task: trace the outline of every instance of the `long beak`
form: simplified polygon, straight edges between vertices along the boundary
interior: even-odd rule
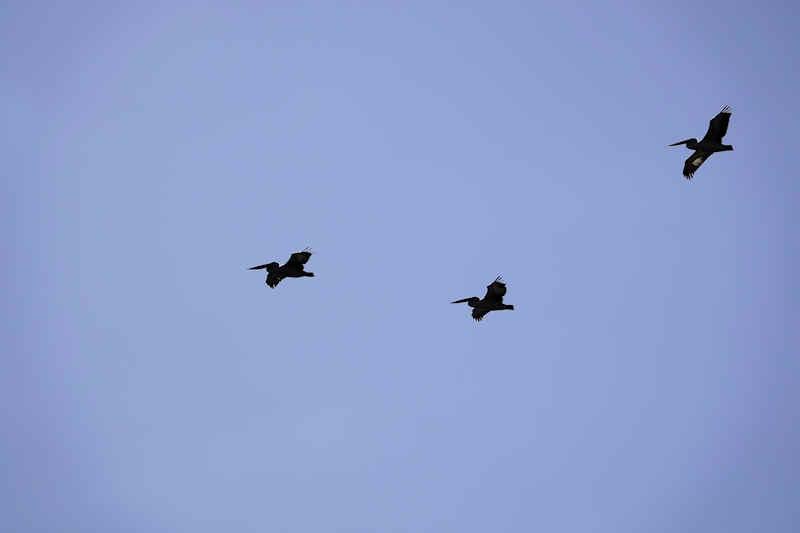
[[[465,298],[463,299],[457,300],[450,303],[456,304],[457,303],[463,303],[468,302],[470,298]]]
[[[681,141],[669,145],[667,145],[671,147],[676,146],[686,144],[689,142],[689,139]]]

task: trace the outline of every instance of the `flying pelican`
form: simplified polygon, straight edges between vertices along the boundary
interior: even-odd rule
[[[487,292],[483,299],[476,297],[471,297],[453,301],[454,304],[466,302],[472,309],[472,317],[477,321],[481,321],[488,312],[495,310],[514,310],[514,305],[503,304],[503,297],[507,291],[506,286],[499,275],[492,283],[487,286]]]
[[[307,248],[302,251],[291,254],[289,260],[282,266],[277,262],[273,262],[249,268],[249,270],[259,270],[263,269],[267,270],[266,283],[270,288],[275,288],[282,279],[287,278],[314,277],[314,272],[305,272],[304,267],[313,253]]]
[[[695,152],[684,162],[683,175],[686,179],[692,179],[693,175],[702,164],[707,159],[715,152],[730,151],[734,149],[733,146],[722,144],[722,139],[727,132],[732,110],[729,106],[725,105],[722,109],[715,117],[710,120],[708,130],[702,140],[699,143],[696,138],[692,138],[671,144],[668,146],[677,146],[683,144]]]

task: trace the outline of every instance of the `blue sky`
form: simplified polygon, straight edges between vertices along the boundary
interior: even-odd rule
[[[155,3],[115,9],[104,4],[10,2],[0,8],[3,183],[4,313],[0,424],[0,528],[4,531],[269,532],[794,532],[800,524],[797,236],[798,153],[795,149],[798,42],[791,5],[672,4],[461,3],[317,2]],[[702,134],[723,103],[735,109],[727,138],[736,151],[713,156],[688,183],[680,175],[688,151],[665,145]],[[450,300],[482,293],[498,273],[504,275],[515,312],[492,313],[479,325]],[[316,251],[308,266],[318,277],[286,281],[273,291],[248,266],[285,258],[307,245]]]

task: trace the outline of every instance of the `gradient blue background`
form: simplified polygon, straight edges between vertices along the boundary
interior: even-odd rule
[[[106,3],[10,2],[0,8],[3,211],[3,369],[0,375],[0,530],[11,532],[753,532],[800,532],[800,443],[798,339],[798,59],[797,18],[792,3],[486,3],[240,2],[109,7]],[[667,143],[702,134],[723,103],[735,109],[727,140],[737,149],[708,161],[690,183],[680,176],[687,149],[666,149]],[[308,244],[316,251],[309,265],[317,278],[287,281],[273,292],[247,266],[285,257]],[[514,312],[494,313],[479,325],[450,300],[477,294],[499,273],[507,280]]]

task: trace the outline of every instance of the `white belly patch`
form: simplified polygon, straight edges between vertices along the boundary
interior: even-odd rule
[[[702,164],[703,160],[703,159],[699,157],[692,161],[692,164],[695,166],[699,166]]]

